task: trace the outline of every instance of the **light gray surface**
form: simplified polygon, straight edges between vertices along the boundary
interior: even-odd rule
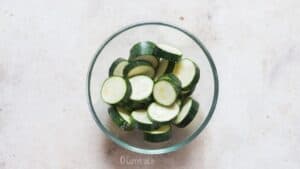
[[[261,0],[191,1],[142,1],[134,0],[130,1],[68,0],[64,1],[52,0],[0,0],[0,7],[0,169],[68,169],[131,168],[197,168],[224,169],[241,168],[246,169],[261,168],[284,169],[300,169],[300,104],[300,66],[300,37],[300,1],[296,0]],[[205,132],[193,142],[180,151],[166,155],[152,156],[140,155],[121,149],[104,137],[89,114],[85,93],[85,76],[92,56],[101,43],[112,33],[127,24],[151,20],[157,20],[175,24],[187,29],[201,39],[210,51],[216,63],[220,78],[220,96],[215,115]],[[126,159],[125,165],[119,161],[121,157]],[[137,159],[143,159],[144,166]]]

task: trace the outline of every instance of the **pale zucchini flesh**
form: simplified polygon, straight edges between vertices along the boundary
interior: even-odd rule
[[[154,84],[151,78],[147,76],[143,75],[136,75],[138,76],[131,77],[129,80],[132,90],[130,97],[131,100],[135,101],[144,102],[150,99],[150,98],[152,94],[153,86]]]
[[[156,82],[153,89],[153,96],[156,102],[165,106],[167,106],[172,105],[175,101],[177,97],[178,94],[174,88],[172,84],[170,84],[170,82],[163,80]]]
[[[192,88],[196,85],[199,80],[200,76],[200,71],[199,69],[194,62],[189,59],[185,58],[176,63],[173,72],[173,74],[181,81],[182,89],[185,90]]]
[[[181,84],[178,78],[172,74],[167,74],[165,75],[160,77],[156,83],[155,84],[153,90],[153,96],[156,102],[160,104],[165,106],[169,106],[173,104],[176,101],[177,97],[180,93],[181,88]]]
[[[199,106],[198,102],[194,100],[191,98],[187,98],[185,102],[184,102],[180,111],[177,116],[173,121],[176,126],[182,128],[188,125],[194,118],[198,112]]]
[[[138,129],[145,130],[153,130],[157,128],[158,126],[157,124],[152,122],[149,118],[147,114],[147,110],[143,109],[139,109],[141,110],[136,110],[131,113],[131,116],[135,123],[135,125]]]
[[[125,100],[130,96],[131,92],[131,87],[128,81],[128,80],[118,76],[112,76],[105,80],[105,82],[104,82],[101,90],[101,94],[103,101],[109,104],[115,104],[120,103],[120,102]]]
[[[155,74],[155,71],[151,64],[145,61],[136,60],[134,61],[129,62],[129,64],[125,67],[124,72],[125,77],[132,77],[138,75],[145,75],[150,77],[153,78]]]
[[[153,121],[159,123],[166,123],[171,121],[176,117],[179,112],[180,108],[179,108],[178,104],[174,104],[170,106],[166,107],[167,106],[163,106],[157,103],[154,102],[150,104],[147,110],[148,114],[148,117]]]
[[[123,77],[124,75],[124,68],[128,65],[128,61],[122,58],[119,58],[115,60],[112,64],[109,70],[109,76],[119,76]]]

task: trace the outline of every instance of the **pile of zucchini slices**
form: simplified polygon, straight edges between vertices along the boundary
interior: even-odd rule
[[[195,89],[200,77],[200,71],[197,65],[189,58],[182,58],[182,52],[171,46],[163,44],[156,44],[149,41],[136,43],[130,50],[130,55],[128,59],[120,58],[116,59],[111,65],[109,71],[109,77],[103,83],[101,90],[101,96],[104,102],[110,105],[108,112],[113,122],[119,127],[127,131],[132,130],[136,128],[143,131],[145,141],[158,142],[169,140],[171,136],[171,131],[172,125],[181,128],[186,127],[194,118],[198,111],[199,107],[198,102],[191,97],[192,94]]]

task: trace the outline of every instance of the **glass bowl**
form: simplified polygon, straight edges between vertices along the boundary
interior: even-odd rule
[[[212,116],[216,106],[218,95],[218,77],[216,68],[212,58],[208,51],[198,38],[187,31],[183,29],[173,25],[160,22],[146,22],[132,25],[125,27],[112,35],[103,43],[94,57],[88,70],[87,85],[88,102],[92,114],[99,128],[115,143],[124,148],[138,153],[149,154],[161,154],[176,151],[196,138],[207,125]],[[189,57],[200,67],[200,79],[196,89],[193,94],[192,97],[199,102],[200,108],[194,120],[189,125],[184,128],[180,128],[172,127],[172,136],[170,140],[159,143],[151,143],[143,140],[143,133],[140,131],[125,131],[117,127],[112,121],[107,111],[109,106],[103,102],[100,95],[100,88],[103,82],[108,76],[108,71],[111,64],[116,58],[121,57],[128,58],[131,46],[140,41],[152,41],[158,43],[163,43],[171,45],[180,49],[183,53],[183,57]]]

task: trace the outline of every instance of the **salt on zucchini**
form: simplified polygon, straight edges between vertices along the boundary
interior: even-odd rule
[[[186,98],[192,95],[195,89],[195,85],[193,88],[186,90],[181,90],[180,96],[182,97],[180,98]]]

